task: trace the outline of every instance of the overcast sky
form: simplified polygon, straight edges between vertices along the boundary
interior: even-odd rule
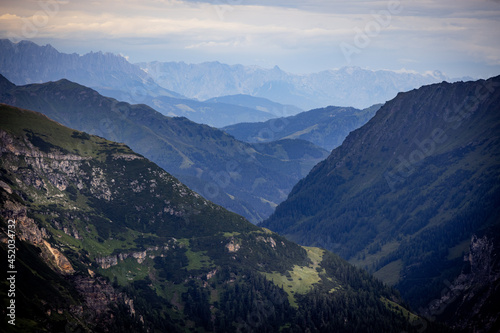
[[[420,72],[439,69],[451,77],[470,76],[474,78],[485,78],[500,74],[500,0],[341,1],[333,0],[220,0],[192,1],[170,0],[79,1],[73,0],[0,0],[0,36],[14,40],[27,39],[43,45],[49,43],[62,52],[83,54],[92,51],[110,52],[125,55],[131,62],[150,61],[183,61],[190,63],[218,60],[223,63],[253,65],[269,68],[277,65],[285,71],[293,73],[306,73],[349,66],[357,66],[370,69],[414,70]]]

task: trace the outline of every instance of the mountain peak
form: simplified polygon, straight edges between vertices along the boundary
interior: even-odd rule
[[[351,75],[355,72],[363,70],[361,67],[355,66],[344,66],[337,71],[342,72],[344,72],[350,75]]]
[[[130,64],[124,57],[110,53],[92,52],[83,55],[60,53],[50,45],[40,46],[30,41],[22,41],[15,43],[3,38],[0,49],[0,72],[12,82],[19,85],[52,81],[56,81],[64,78],[91,87],[107,95],[128,97],[132,99],[144,99],[143,94],[160,95],[180,98],[183,96],[160,87],[143,71],[137,66]]]
[[[431,76],[426,76],[416,73],[399,73],[392,71],[375,71],[353,66],[307,74],[297,74],[287,73],[277,66],[270,68],[262,68],[255,66],[231,65],[220,66],[215,70],[205,64],[194,64],[187,66],[177,63],[142,63],[141,67],[147,70],[148,74],[166,89],[174,90],[188,97],[203,100],[227,95],[245,94],[257,97],[263,97],[282,104],[293,105],[305,110],[331,105],[350,106],[358,108],[363,108],[392,99],[400,91],[407,91],[428,84],[434,83],[441,80]],[[268,89],[271,83],[275,89]]]
[[[7,91],[15,87],[16,85],[9,81],[6,77],[1,74],[0,75],[0,91]]]

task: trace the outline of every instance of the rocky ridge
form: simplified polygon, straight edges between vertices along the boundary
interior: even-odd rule
[[[178,178],[192,189],[218,204],[245,217],[255,223],[269,215],[277,203],[285,199],[288,192],[297,181],[306,174],[313,166],[327,155],[327,151],[303,140],[290,140],[255,146],[237,140],[224,132],[211,127],[194,123],[185,118],[174,118],[166,117],[145,105],[132,105],[99,95],[96,91],[66,80],[17,87],[12,85],[7,79],[0,77],[0,85],[6,89],[0,91],[0,101],[12,105],[41,112],[64,125],[118,142],[124,142],[137,152],[148,158]]]
[[[315,73],[299,75],[286,72],[276,66],[268,69],[254,66],[232,65],[223,64],[218,62],[207,62],[199,64],[188,64],[181,62],[154,62],[136,64],[145,71],[159,84],[165,88],[176,91],[188,97],[202,100],[227,95],[244,94],[265,98],[279,103],[295,105],[305,110],[333,105],[347,107],[365,108],[378,103],[383,103],[395,97],[398,92],[410,90],[424,85],[443,81],[447,79],[439,70],[432,73],[421,74],[408,72],[397,72],[381,70],[377,71],[368,70],[357,67],[347,67]]]
[[[498,237],[487,234],[479,236],[475,234],[471,239],[469,253],[464,256],[465,267],[457,278],[451,282],[447,282],[441,297],[431,302],[421,311],[425,316],[426,321],[439,319],[448,322],[450,326],[457,330],[467,332],[496,332],[500,327],[500,320],[496,314],[496,307],[495,303],[500,293],[500,267]],[[490,232],[498,232],[495,227]]]

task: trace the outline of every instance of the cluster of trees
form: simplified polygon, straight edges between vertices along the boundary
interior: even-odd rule
[[[222,268],[216,275],[215,280],[204,286],[193,281],[189,282],[188,290],[182,296],[185,305],[184,314],[207,331],[224,332],[280,332],[386,332],[417,331],[404,314],[388,307],[381,300],[380,290],[384,295],[386,287],[370,278],[368,274],[364,275],[357,269],[351,270],[346,267],[340,269],[344,280],[358,280],[355,287],[350,286],[334,292],[326,292],[323,287],[316,288],[308,294],[295,296],[299,307],[292,306],[285,292],[262,275],[248,270],[234,270],[228,267]],[[370,285],[368,291],[359,289]],[[391,289],[387,289],[388,297]]]

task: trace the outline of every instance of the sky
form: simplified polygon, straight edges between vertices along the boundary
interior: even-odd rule
[[[127,0],[87,1],[65,0],[0,0],[0,37],[14,41],[30,40],[40,45],[50,44],[61,52],[82,54],[99,51],[121,54],[133,63],[148,61],[183,61],[187,63],[214,61],[230,64],[255,65],[266,68],[277,66],[290,73],[301,74],[352,66],[375,70],[386,69],[422,72],[440,70],[451,78],[463,77],[486,78],[500,74],[500,0],[387,0],[348,1],[326,0],[207,0],[203,1],[179,0]]]

